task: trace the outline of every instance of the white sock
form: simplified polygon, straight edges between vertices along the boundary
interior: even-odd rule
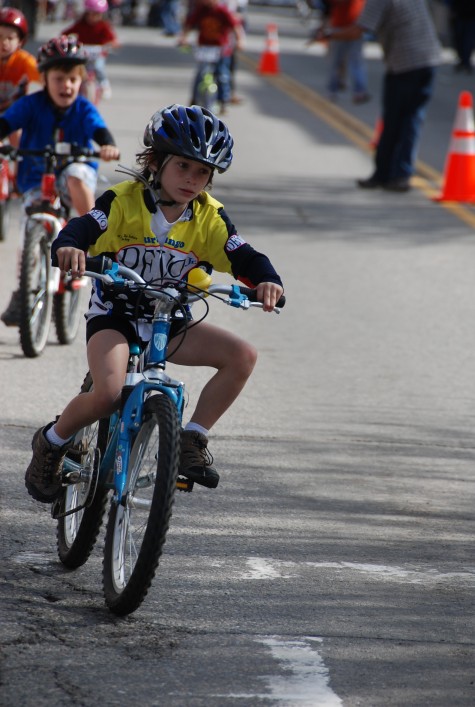
[[[46,431],[45,436],[46,438],[51,444],[62,447],[69,442],[71,438],[63,439],[56,433],[55,428],[55,424]]]
[[[188,422],[183,430],[188,431],[193,431],[198,432],[202,434],[207,438],[209,434],[209,430],[196,423],[192,422]]]

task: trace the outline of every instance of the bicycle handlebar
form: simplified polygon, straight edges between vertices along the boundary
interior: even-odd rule
[[[18,157],[29,156],[35,156],[49,158],[69,157],[76,158],[100,158],[100,153],[91,148],[81,146],[75,143],[59,142],[53,145],[48,145],[40,149],[19,148],[6,144],[0,145],[0,154],[6,156],[15,161]]]
[[[98,277],[106,284],[124,284],[124,278],[130,280],[136,284],[144,286],[149,293],[159,298],[166,298],[170,297],[170,291],[156,290],[148,285],[135,271],[117,263],[105,256],[101,256],[93,258],[86,258],[86,270],[85,275],[91,277]],[[198,300],[207,294],[224,294],[229,296],[231,301],[229,303],[233,306],[246,309],[250,306],[262,307],[262,303],[257,300],[257,293],[255,289],[237,285],[229,285],[211,284],[206,290],[196,293],[197,288],[193,287],[194,293],[185,290],[188,301],[193,302]],[[285,306],[286,299],[283,294],[276,304],[274,311],[280,314],[280,309]],[[175,283],[182,286],[187,284],[182,281]],[[174,288],[172,282],[168,287]]]

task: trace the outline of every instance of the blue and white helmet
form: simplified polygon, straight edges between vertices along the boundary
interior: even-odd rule
[[[207,109],[196,105],[188,106],[174,104],[156,112],[152,117],[146,127],[144,134],[144,143],[146,147],[151,147],[161,153],[177,155],[197,161],[223,173],[230,167],[233,158],[232,149],[234,141],[226,125],[217,116]]]

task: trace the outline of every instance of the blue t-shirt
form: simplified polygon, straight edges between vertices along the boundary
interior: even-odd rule
[[[26,96],[13,103],[2,116],[9,124],[11,132],[22,129],[20,148],[35,149],[41,149],[48,145],[53,145],[58,142],[76,143],[83,147],[93,147],[92,137],[98,128],[107,128],[105,121],[92,103],[82,96],[78,96],[72,105],[65,111],[57,109],[48,97],[46,91],[42,90]],[[44,159],[40,157],[24,157],[18,163],[18,172],[17,181],[20,192],[24,192],[32,188],[39,187],[44,169]],[[97,170],[98,162],[87,162]]]

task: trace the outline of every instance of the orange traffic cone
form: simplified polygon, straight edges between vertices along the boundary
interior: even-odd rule
[[[267,24],[267,34],[265,48],[261,56],[259,66],[259,72],[265,74],[279,74],[279,57],[278,34],[278,29],[276,24]]]
[[[445,167],[445,181],[442,192],[435,200],[440,201],[475,202],[475,128],[473,110],[473,102],[471,92],[464,91],[460,94],[458,108],[453,128],[452,135]]]

